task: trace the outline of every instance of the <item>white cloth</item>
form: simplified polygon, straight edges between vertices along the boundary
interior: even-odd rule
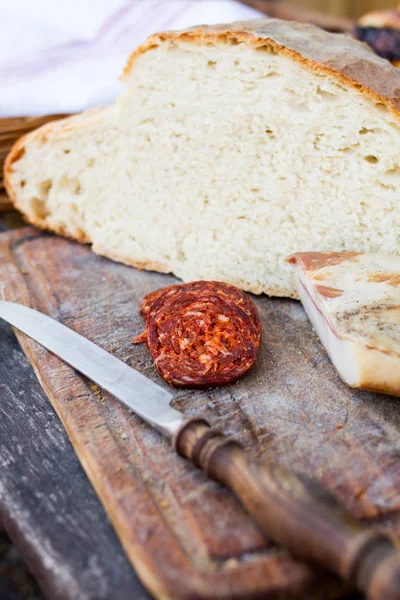
[[[14,0],[0,0],[0,21],[2,25],[2,34],[0,38],[0,117],[41,115],[78,112],[92,106],[110,104],[121,91],[122,85],[118,79],[129,53],[150,34],[159,31],[171,29],[180,29],[199,24],[208,24],[261,17],[260,13],[234,0]]]

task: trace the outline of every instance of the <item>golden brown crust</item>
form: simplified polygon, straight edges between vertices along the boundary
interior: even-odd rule
[[[400,11],[396,9],[386,9],[384,10],[372,11],[365,14],[357,21],[357,25],[362,27],[386,28],[400,30]]]
[[[184,31],[161,33],[149,37],[146,43],[133,52],[128,59],[123,75],[123,79],[127,78],[136,59],[144,53],[166,42],[174,43],[176,41],[210,44],[221,43],[242,43],[258,49],[266,48],[289,57],[293,60],[316,72],[329,74],[340,82],[357,90],[361,93],[386,106],[399,117],[400,113],[400,73],[388,61],[377,56],[367,45],[344,35],[330,33],[312,25],[275,19],[262,19],[246,22],[236,22],[229,25],[204,26],[192,28]]]

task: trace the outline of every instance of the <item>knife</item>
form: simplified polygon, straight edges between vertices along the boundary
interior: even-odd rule
[[[354,519],[325,488],[310,478],[285,469],[273,463],[255,461],[238,443],[211,428],[203,418],[188,418],[170,406],[173,395],[115,357],[64,325],[37,311],[21,305],[0,300],[0,317],[22,332],[29,336],[81,373],[109,392],[162,434],[170,438],[177,453],[205,471],[207,475],[231,490],[254,519],[264,534],[286,548],[296,557],[326,567],[366,594],[369,600],[400,600],[400,555],[389,536]]]

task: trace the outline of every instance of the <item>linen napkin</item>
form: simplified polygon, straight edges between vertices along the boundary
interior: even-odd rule
[[[74,113],[96,105],[104,105],[113,102],[123,88],[118,78],[131,51],[152,33],[164,30],[185,28],[194,25],[257,18],[263,15],[251,8],[232,0],[69,0],[65,3],[52,0],[0,0],[0,18],[2,25],[2,35],[0,39],[0,117],[25,116],[38,116],[57,113]]]

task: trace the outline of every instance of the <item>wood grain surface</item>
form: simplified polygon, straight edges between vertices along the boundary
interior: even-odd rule
[[[342,592],[336,579],[292,560],[284,551],[269,544],[230,494],[174,454],[166,441],[118,403],[26,337],[19,334],[20,341],[68,433],[82,463],[112,521],[127,554],[142,580],[158,598],[330,598]],[[347,389],[339,380],[298,302],[259,297],[255,299],[261,314],[264,336],[261,352],[254,369],[236,385],[216,390],[178,391],[173,404],[190,416],[199,415],[253,451],[254,456],[265,457],[320,480],[358,517],[369,520],[400,537],[400,474],[399,470],[400,416],[396,399]],[[93,255],[87,247],[28,229],[1,235],[0,296],[38,308],[68,325],[161,384],[146,347],[131,346],[132,337],[141,331],[143,324],[137,310],[143,294],[176,281],[170,276],[138,271]]]

